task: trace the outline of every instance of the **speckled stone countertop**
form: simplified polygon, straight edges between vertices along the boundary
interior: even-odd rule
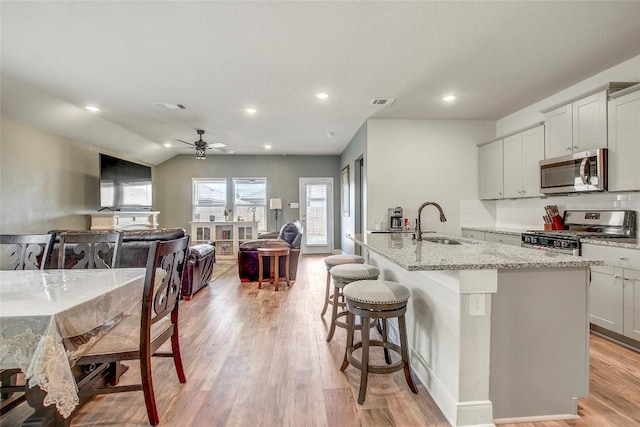
[[[460,238],[449,238],[462,243],[454,245],[448,245],[431,242],[425,239],[421,242],[413,241],[410,236],[399,234],[359,234],[346,237],[410,271],[449,270],[506,269],[542,268],[585,267],[592,265],[604,265],[603,261],[568,255],[489,242]],[[442,235],[430,235],[424,238],[448,238]]]
[[[526,229],[509,228],[503,227],[475,227],[465,226],[460,228],[463,230],[468,230],[475,231],[488,232],[500,234],[513,235],[519,235],[527,231]]]
[[[581,243],[586,244],[591,244],[605,246],[609,246],[625,248],[640,250],[640,240],[638,239],[627,238],[617,239],[610,239],[580,239]]]

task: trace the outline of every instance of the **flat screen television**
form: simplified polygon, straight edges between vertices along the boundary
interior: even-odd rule
[[[100,153],[100,173],[99,177],[100,187],[100,205],[102,209],[125,210],[150,210],[152,206],[152,186],[151,167],[131,162]]]

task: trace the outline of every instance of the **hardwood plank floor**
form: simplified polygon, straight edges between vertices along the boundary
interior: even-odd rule
[[[359,372],[351,367],[344,374],[339,371],[344,349],[345,331],[339,327],[331,343],[325,342],[329,314],[320,318],[326,274],[322,256],[301,256],[297,281],[291,288],[281,287],[277,294],[269,284],[258,290],[257,283],[240,283],[234,267],[198,293],[190,301],[181,303],[180,337],[187,384],[179,385],[171,359],[158,358],[153,361],[154,383],[161,422],[161,426],[418,426],[442,427],[450,425],[421,385],[417,396],[409,392],[402,371],[389,375],[371,375],[365,404],[357,405]],[[640,354],[613,344],[597,336],[591,336],[591,394],[579,403],[580,421],[526,423],[505,425],[511,427],[624,427],[640,425]],[[142,392],[98,396],[83,407],[73,418],[71,426],[148,426]],[[32,411],[25,403],[0,418],[0,425],[8,427],[17,426]],[[131,364],[131,368],[122,378],[122,384],[139,381],[137,364]],[[374,356],[380,362],[383,354],[379,352]]]

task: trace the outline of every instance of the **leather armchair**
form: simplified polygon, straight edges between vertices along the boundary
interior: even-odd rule
[[[238,268],[240,280],[243,282],[258,281],[258,262],[257,249],[263,247],[290,247],[290,265],[289,276],[290,280],[295,280],[303,232],[302,224],[297,220],[282,226],[277,238],[272,238],[271,234],[261,235],[258,239],[244,242],[239,246],[238,259]],[[270,266],[268,262],[263,267],[263,279],[268,279],[270,276]],[[279,277],[285,277],[285,263],[280,263],[279,268]]]

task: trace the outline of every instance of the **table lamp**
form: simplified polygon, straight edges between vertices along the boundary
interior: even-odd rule
[[[282,209],[282,199],[280,198],[271,198],[269,202],[269,206],[270,210],[275,210],[276,231],[280,231],[278,229],[278,210]]]

